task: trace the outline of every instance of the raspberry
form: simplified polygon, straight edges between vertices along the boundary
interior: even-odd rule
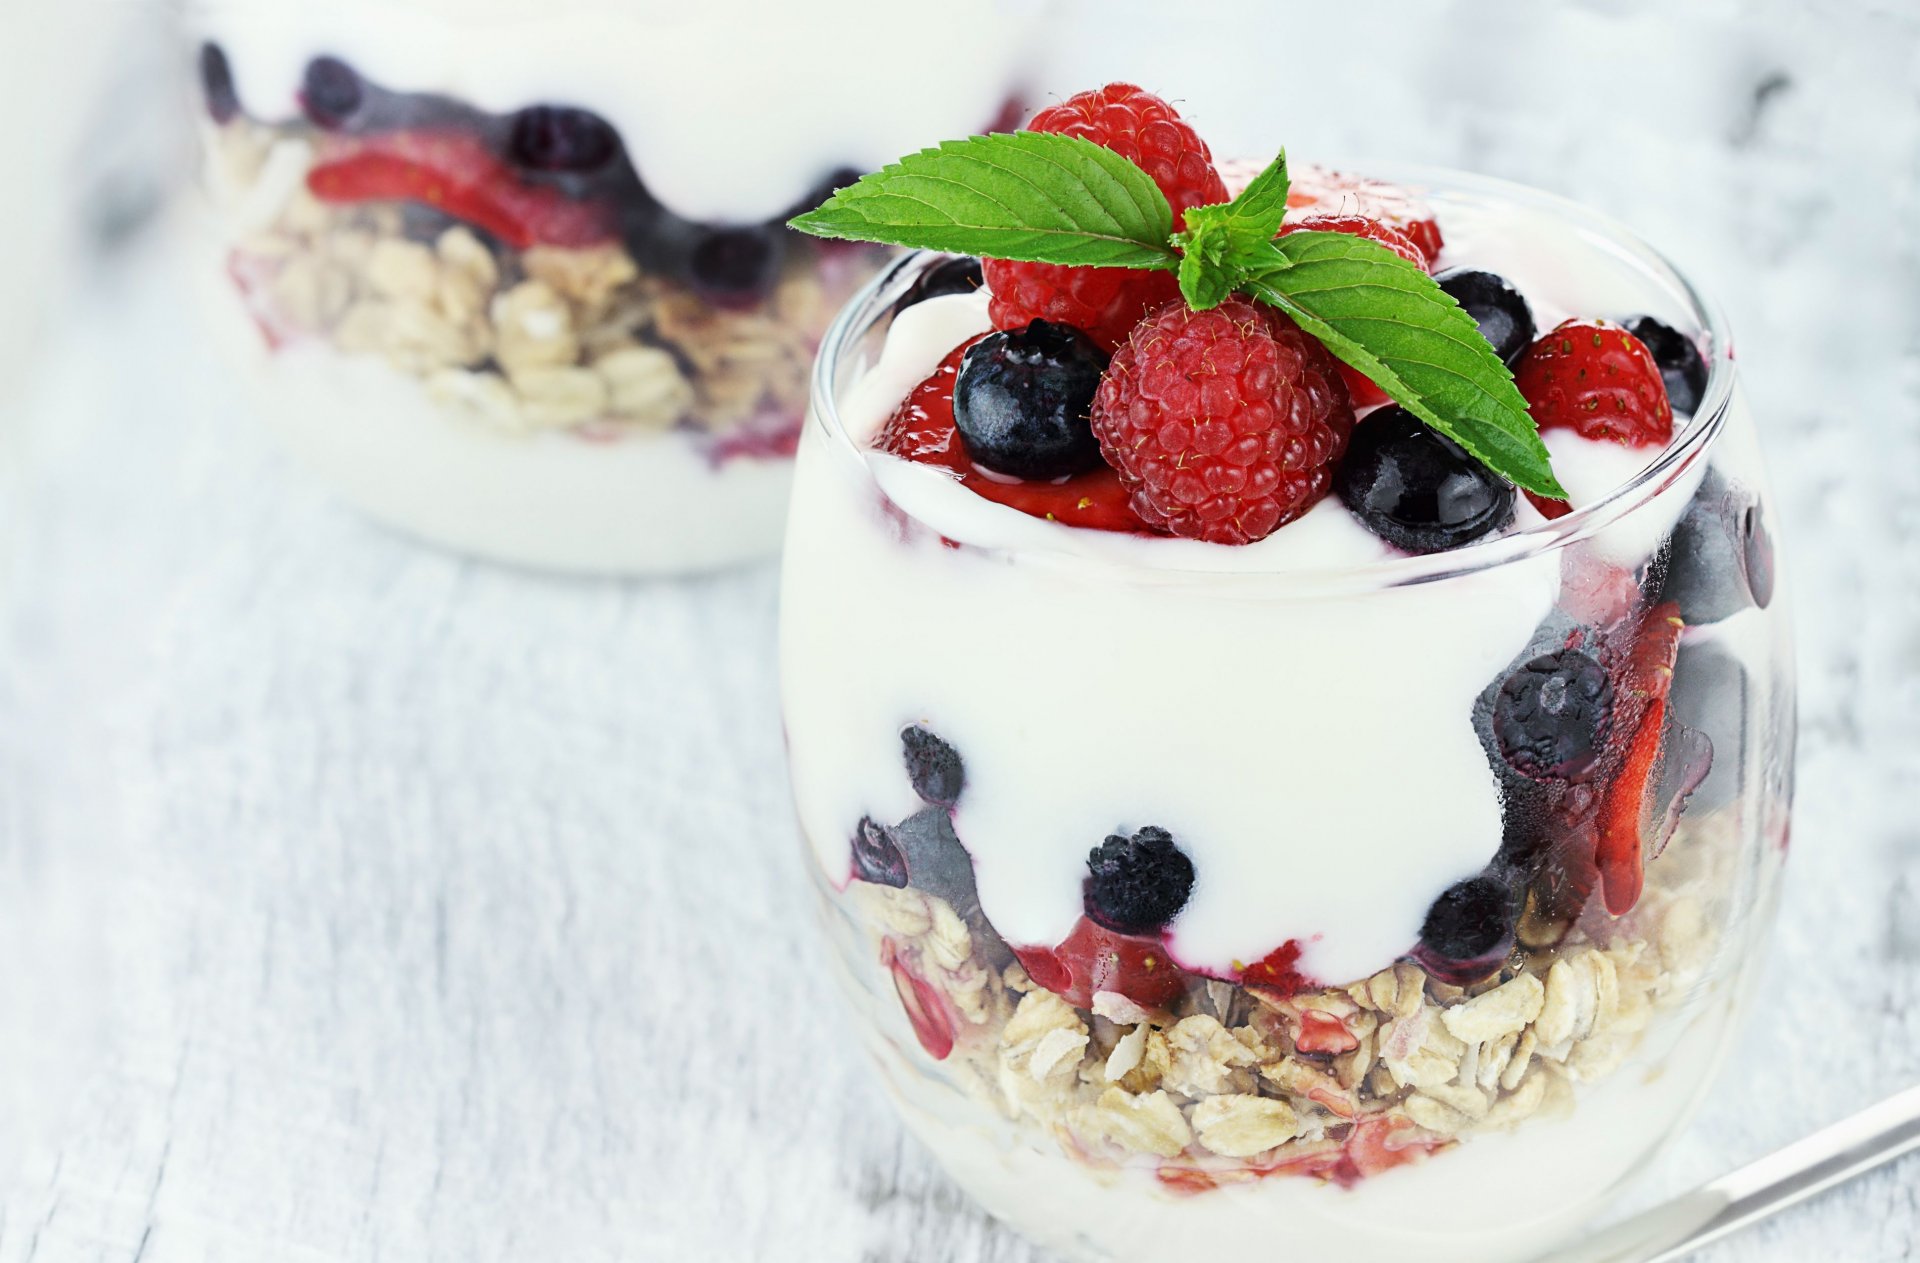
[[[1423,252],[1429,265],[1436,261],[1445,243],[1433,210],[1415,194],[1392,184],[1306,165],[1293,168],[1288,203],[1293,217],[1328,214],[1354,215],[1377,220],[1401,232]]]
[[[1429,260],[1420,247],[1403,231],[1381,220],[1355,214],[1314,213],[1285,223],[1278,234],[1283,237],[1297,231],[1317,231],[1343,233],[1363,238],[1384,246],[1425,271],[1429,269]]]
[[[1028,129],[1039,132],[1080,136],[1119,153],[1145,170],[1172,204],[1176,231],[1184,226],[1184,212],[1192,206],[1225,202],[1226,193],[1207,146],[1167,102],[1132,84],[1115,83],[1070,98],[1035,115]],[[1075,326],[1088,333],[1103,349],[1112,351],[1145,314],[1178,297],[1177,281],[1171,273],[1117,268],[1082,268],[987,259],[983,264],[996,328],[1019,328],[1038,318]]]
[[[1118,470],[1135,512],[1148,524],[1184,537],[1234,544],[1252,543],[1302,514],[1325,494],[1354,424],[1354,412],[1331,355],[1283,316],[1235,298],[1207,312],[1172,303],[1138,325],[1119,349],[1095,397],[1091,420],[1106,459]]]
[[[1646,346],[1622,328],[1607,321],[1569,319],[1533,343],[1515,368],[1516,383],[1540,429],[1567,427],[1590,439],[1614,440],[1630,446],[1664,445],[1671,440],[1673,414],[1658,364]]]
[[[1174,273],[1112,268],[1086,268],[984,259],[982,268],[991,294],[990,315],[997,330],[1017,329],[1039,319],[1080,328],[1103,350],[1112,351],[1145,314],[1180,297]]]
[[[1429,270],[1429,258],[1407,233],[1380,220],[1357,214],[1312,213],[1284,224],[1279,235],[1284,236],[1297,231],[1339,232],[1364,238],[1384,246],[1425,271]],[[1360,372],[1343,363],[1338,368],[1356,408],[1377,407],[1391,402],[1390,396]]]

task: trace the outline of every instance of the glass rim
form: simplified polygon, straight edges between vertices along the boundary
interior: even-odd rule
[[[1008,547],[964,544],[968,547],[1032,560],[1048,558],[1088,569],[1111,569],[1144,579],[1193,580],[1215,583],[1250,580],[1316,589],[1377,589],[1429,583],[1518,564],[1589,540],[1652,502],[1689,472],[1724,430],[1733,400],[1736,374],[1730,329],[1719,303],[1696,286],[1682,268],[1617,219],[1561,195],[1500,178],[1426,165],[1398,163],[1330,164],[1329,168],[1406,185],[1414,189],[1489,195],[1505,201],[1544,208],[1626,252],[1682,301],[1704,337],[1709,376],[1698,408],[1660,455],[1641,471],[1594,502],[1563,515],[1449,552],[1391,557],[1355,566],[1212,568],[1183,564],[1140,565],[1031,543]],[[919,274],[947,255],[913,250],[890,262],[841,308],[822,338],[810,377],[810,426],[820,425],[836,455],[859,462],[869,482],[875,481],[865,452],[848,434],[839,413],[840,366],[847,353],[886,314]]]

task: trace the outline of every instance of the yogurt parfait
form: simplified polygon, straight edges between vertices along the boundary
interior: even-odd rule
[[[1166,101],[1117,83],[1046,108],[1017,134],[959,140],[900,160],[795,222],[809,233],[985,255],[977,290],[967,262],[927,252],[896,263],[844,311],[821,348],[789,525],[782,609],[783,700],[797,810],[834,959],[884,1084],[913,1131],[988,1210],[1075,1260],[1228,1259],[1279,1241],[1304,1257],[1524,1261],[1567,1239],[1688,1119],[1734,1036],[1786,844],[1793,740],[1789,633],[1761,464],[1722,318],[1663,258],[1604,217],[1549,195],[1471,176],[1220,163]]]
[[[876,247],[811,240],[786,228],[787,219],[924,136],[1012,121],[1037,4],[966,0],[940,14],[940,58],[852,57],[845,42],[878,19],[909,22],[879,0],[851,0],[832,14],[736,0],[689,8],[653,0],[334,0],[196,0],[191,6],[208,140],[208,182],[223,216],[215,307],[261,387],[259,413],[348,498],[373,516],[440,543],[506,561],[575,571],[660,572],[708,568],[771,552],[778,540],[811,362],[828,319],[885,261]]]

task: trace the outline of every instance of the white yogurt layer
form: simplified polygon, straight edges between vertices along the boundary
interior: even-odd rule
[[[430,401],[419,379],[397,371],[379,356],[346,354],[311,340],[268,351],[217,267],[202,267],[197,307],[210,335],[226,344],[231,361],[242,367],[261,419],[276,429],[297,458],[362,512],[410,534],[467,553],[529,567],[589,574],[669,574],[711,569],[769,555],[780,536],[792,466],[785,458],[738,457],[715,467],[685,432],[631,433],[609,441],[587,441],[568,431],[528,435],[495,433]]]
[[[865,440],[955,345],[988,325],[982,295],[931,300],[899,318],[874,369],[850,389],[842,412],[858,456],[816,421],[808,426],[787,545],[782,676],[800,821],[831,877],[846,875],[848,834],[862,815],[896,821],[918,807],[901,762],[900,728],[922,723],[958,748],[968,775],[954,825],[975,860],[982,911],[1005,938],[1018,945],[1059,943],[1081,913],[1086,854],[1108,834],[1154,824],[1169,829],[1196,864],[1194,896],[1170,927],[1172,951],[1188,967],[1223,976],[1295,940],[1304,972],[1328,984],[1366,976],[1414,945],[1426,910],[1447,886],[1482,869],[1501,842],[1501,793],[1471,724],[1472,702],[1528,643],[1560,593],[1562,566],[1634,565],[1649,558],[1682,512],[1700,472],[1579,547],[1441,581],[1330,597],[1300,592],[1302,572],[1352,570],[1394,555],[1332,498],[1260,543],[1239,547],[1066,528],[982,499],[939,470],[867,450]],[[1533,302],[1543,329],[1570,312],[1616,315],[1647,311],[1687,327],[1675,294],[1612,246],[1535,211],[1440,198],[1450,266],[1466,262],[1508,275]],[[1554,461],[1576,504],[1588,504],[1634,476],[1656,453],[1556,435]]]
[[[318,54],[339,56],[372,81],[394,91],[441,94],[497,114],[544,102],[592,109],[615,125],[651,194],[688,220],[755,223],[780,215],[839,168],[874,169],[939,138],[980,130],[999,114],[1033,54],[1043,0],[946,0],[936,5],[901,5],[889,0],[843,0],[829,10],[778,0],[708,0],[694,6],[634,0],[190,0],[196,31],[225,46],[244,108],[262,119],[292,116],[304,67]]]

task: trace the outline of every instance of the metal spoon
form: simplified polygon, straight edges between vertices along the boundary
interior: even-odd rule
[[[1578,1248],[1554,1257],[1554,1263],[1671,1263],[1773,1214],[1800,1203],[1920,1147],[1920,1086],[1912,1087],[1680,1197],[1604,1230]]]

